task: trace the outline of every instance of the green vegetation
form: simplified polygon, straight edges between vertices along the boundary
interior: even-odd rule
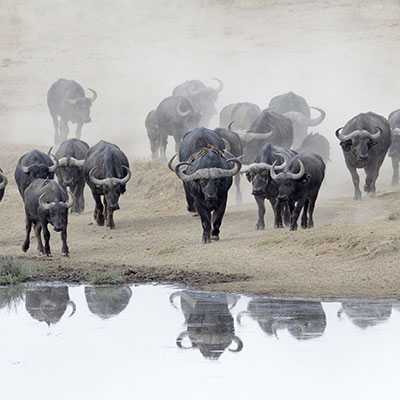
[[[307,246],[321,245],[322,244],[333,243],[339,240],[340,240],[340,236],[336,234],[319,234],[318,236],[314,236],[305,240],[304,240],[303,244]]]
[[[175,252],[178,248],[177,246],[168,246],[159,250],[157,254],[160,255],[170,254]]]
[[[107,270],[105,271],[97,271],[91,274],[89,278],[90,283],[94,285],[106,285],[104,284],[115,285],[121,284],[125,281],[119,272],[114,270]]]
[[[258,248],[264,246],[270,246],[274,245],[279,244],[285,241],[285,237],[281,236],[279,237],[271,237],[261,241],[259,241],[249,247],[256,248]]]
[[[47,266],[41,266],[33,263],[29,260],[22,260],[18,258],[10,256],[0,256],[0,285],[13,285],[21,283],[27,281],[33,277],[37,278],[48,274],[49,270]]]

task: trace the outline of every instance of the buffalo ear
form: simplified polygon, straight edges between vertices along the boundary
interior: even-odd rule
[[[310,174],[304,174],[301,180],[301,183],[304,184],[305,184],[310,180],[311,176]]]
[[[251,184],[252,181],[251,176],[249,172],[245,172],[247,173],[245,174],[247,179]]]
[[[350,151],[351,147],[351,142],[340,142],[340,146],[342,147],[343,151],[347,152]]]

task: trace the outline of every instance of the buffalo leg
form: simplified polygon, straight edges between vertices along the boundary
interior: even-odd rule
[[[306,197],[304,195],[302,198],[298,200],[296,205],[292,213],[291,220],[290,230],[297,230],[297,221],[306,201]]]
[[[196,212],[196,208],[194,203],[194,199],[191,193],[187,183],[183,183],[185,193],[186,197],[187,205],[187,210],[190,212],[194,213]]]
[[[309,205],[309,201],[310,200],[306,199],[303,210],[301,222],[301,227],[304,229],[306,229],[308,225],[308,221],[307,214]]]
[[[37,249],[40,255],[42,255],[44,254],[44,250],[43,245],[41,238],[42,227],[39,221],[38,223],[36,223],[34,228],[36,240],[37,240]]]
[[[67,138],[69,133],[68,120],[62,118],[60,121],[60,142],[59,144],[63,142],[68,139]]]
[[[160,153],[160,158],[166,160],[166,150],[168,142],[168,136],[166,135],[162,137],[161,136]]]
[[[27,217],[26,220],[26,238],[22,246],[22,251],[25,252],[29,249],[30,241],[30,234],[32,226],[32,220]]]
[[[399,166],[400,158],[398,157],[392,157],[392,161],[393,173],[391,185],[394,186],[398,186],[399,184]]]
[[[104,224],[103,205],[101,201],[101,196],[94,190],[92,190],[92,194],[96,204],[95,207],[94,214],[94,218],[97,223],[99,226],[103,226]]]
[[[41,221],[41,225],[43,230],[43,234],[45,243],[45,255],[46,253],[47,257],[51,257],[50,244],[49,246],[50,234],[47,224],[47,222],[43,221]],[[39,236],[40,238],[40,235]]]
[[[223,217],[226,209],[227,197],[225,197],[225,199],[221,202],[217,208],[213,213],[212,223],[213,227],[211,235],[211,239],[215,240],[219,240],[220,227],[222,222]]]
[[[61,233],[62,247],[61,254],[64,256],[68,257],[69,255],[69,249],[67,243],[67,232],[66,228],[64,229],[63,229]]]
[[[55,145],[61,144],[60,143],[59,126],[58,118],[56,114],[54,116],[52,113],[53,125],[55,130],[54,133],[54,141]]]
[[[379,171],[377,167],[373,167],[369,169],[365,169],[366,173],[366,179],[364,188],[365,192],[369,193],[371,197],[375,197],[376,190],[375,183],[379,175]]]
[[[113,210],[107,210],[107,220],[106,218],[107,224],[105,225],[111,229],[114,229],[115,227],[115,225],[113,219]]]
[[[84,188],[84,181],[81,182],[83,183],[81,183],[74,188],[74,192],[73,193],[75,198],[75,202],[72,208],[73,212],[78,213],[82,213],[84,210],[84,194],[83,196]]]
[[[277,199],[270,199],[270,201],[272,208],[274,212],[274,219],[275,217],[274,224],[274,228],[283,228],[282,215],[282,211],[283,203],[280,201],[275,200]]]
[[[196,208],[200,216],[203,229],[202,242],[204,244],[211,243],[210,233],[211,229],[211,214],[209,210],[204,208],[200,204],[196,204]]]
[[[360,179],[355,167],[350,164],[346,161],[346,164],[352,177],[354,188],[354,200],[360,200],[362,199],[362,195],[361,192],[359,188],[359,181]]]
[[[255,229],[258,230],[263,230],[265,227],[264,219],[265,211],[265,204],[264,206],[265,198],[262,196],[256,195],[254,196],[258,207],[258,220],[255,226]]]
[[[81,139],[81,132],[83,125],[83,123],[79,122],[78,121],[75,133],[77,139]]]
[[[175,152],[177,153],[179,152],[179,148],[181,143],[181,137],[179,136],[175,136],[174,134],[175,144]]]
[[[241,179],[240,174],[236,174],[234,177],[234,182],[236,189],[236,202],[240,204],[242,203],[242,197],[240,187],[240,181]]]
[[[291,214],[291,210],[295,209],[294,208],[294,205],[292,208],[289,203],[289,202],[285,201],[283,206],[282,211],[284,223],[287,226],[291,225],[290,224]]]
[[[313,218],[313,214],[315,206],[316,200],[317,200],[318,192],[310,199],[309,206],[309,215],[308,228],[313,228],[314,226]]]

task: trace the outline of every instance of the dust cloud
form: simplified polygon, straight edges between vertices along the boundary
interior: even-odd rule
[[[50,85],[59,78],[74,79],[85,87],[95,89],[99,95],[92,109],[92,123],[84,125],[82,138],[92,145],[102,138],[118,144],[132,157],[150,158],[150,151],[144,123],[147,113],[158,105],[162,99],[170,95],[175,86],[188,79],[200,79],[211,86],[213,76],[221,79],[225,86],[218,100],[218,110],[228,103],[243,101],[254,102],[264,109],[272,96],[292,90],[305,97],[310,105],[324,108],[327,112],[326,120],[315,130],[326,136],[331,144],[331,160],[323,192],[339,195],[338,183],[343,184],[343,191],[348,197],[352,187],[334,131],[354,115],[371,110],[384,115],[399,107],[400,80],[396,79],[400,57],[396,49],[400,34],[400,2],[393,0],[262,1],[258,0],[151,0],[146,2],[137,0],[102,1],[56,0],[0,0],[1,41],[0,46],[0,142],[50,146],[53,141],[53,127],[46,103],[46,94]],[[386,160],[382,174],[390,175],[390,164]],[[173,154],[173,142],[169,139],[168,155]],[[218,116],[211,123],[211,128],[218,126]],[[76,126],[70,124],[70,138]]]

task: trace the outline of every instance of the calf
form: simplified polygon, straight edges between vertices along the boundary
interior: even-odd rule
[[[49,258],[51,255],[49,243],[50,237],[50,233],[47,226],[50,222],[56,232],[61,232],[62,248],[62,256],[69,256],[69,250],[67,244],[68,209],[73,205],[73,195],[69,191],[70,199],[62,187],[56,181],[49,179],[35,179],[26,189],[24,193],[24,197],[26,220],[26,238],[21,250],[25,252],[29,249],[32,224],[34,224],[35,234],[38,244],[39,255],[45,253]],[[45,242],[44,250],[41,238],[41,234],[42,228]]]

